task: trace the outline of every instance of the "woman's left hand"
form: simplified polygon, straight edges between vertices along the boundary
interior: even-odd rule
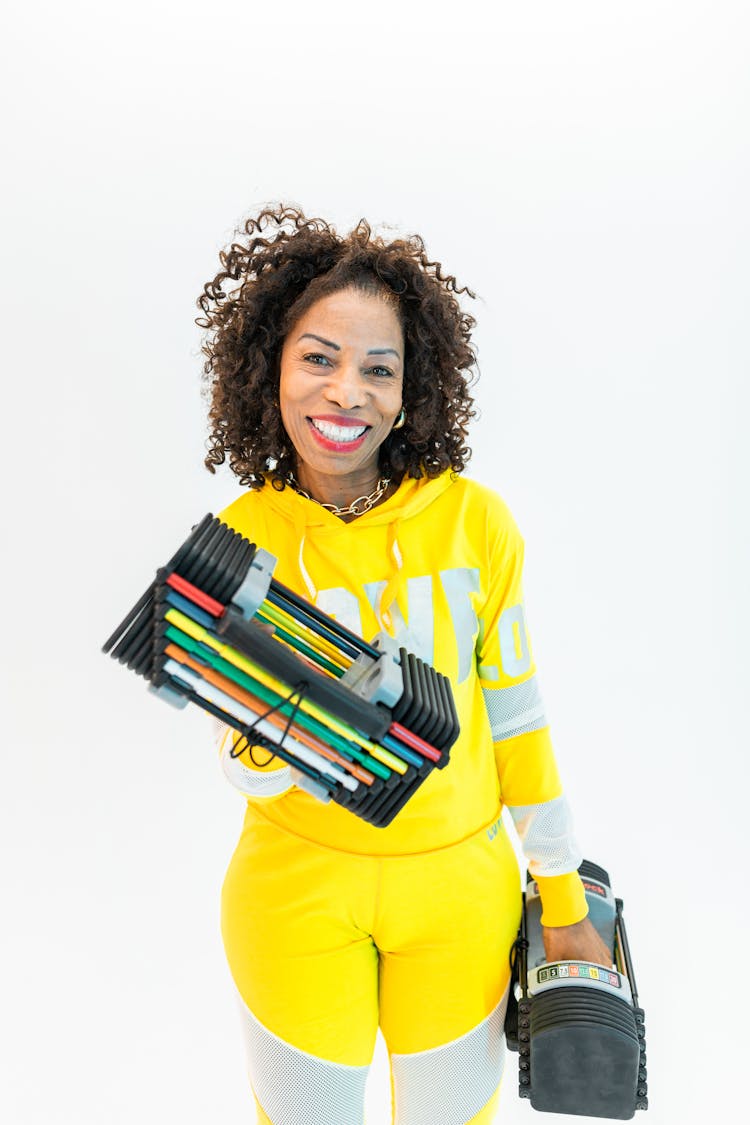
[[[561,927],[542,927],[544,947],[547,961],[576,960],[586,961],[612,968],[612,956],[588,917],[575,924]]]

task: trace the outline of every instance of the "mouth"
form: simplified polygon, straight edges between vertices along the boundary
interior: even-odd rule
[[[307,420],[312,436],[321,447],[329,451],[340,452],[350,452],[360,448],[364,442],[371,427],[366,425],[347,420],[340,420],[335,422],[327,418],[315,417],[308,417]]]

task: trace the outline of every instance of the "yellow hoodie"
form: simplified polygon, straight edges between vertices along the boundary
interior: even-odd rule
[[[371,855],[403,855],[447,847],[483,829],[498,832],[502,804],[508,805],[542,896],[545,924],[558,926],[576,922],[587,914],[584,893],[575,869],[580,862],[554,758],[524,620],[521,585],[523,542],[506,504],[488,488],[448,472],[433,480],[404,480],[390,499],[348,524],[288,487],[279,492],[270,485],[243,494],[219,515],[223,521],[278,558],[274,576],[369,641],[383,629],[451,679],[461,730],[446,769],[434,770],[388,827],[376,828],[332,802],[325,805],[291,783],[286,766],[276,758],[261,772],[242,754],[244,785],[251,806],[262,807],[264,817],[298,835],[339,850]]]

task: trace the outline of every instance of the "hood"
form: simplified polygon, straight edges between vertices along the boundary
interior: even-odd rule
[[[373,527],[391,523],[395,520],[402,522],[420,513],[449,488],[453,480],[453,473],[449,470],[434,479],[422,478],[418,480],[404,478],[394,494],[389,499],[350,523],[346,523],[314,501],[306,499],[289,486],[278,492],[269,483],[263,487],[264,502],[274,513],[306,531],[312,528],[319,529],[322,535],[348,535],[364,527]]]

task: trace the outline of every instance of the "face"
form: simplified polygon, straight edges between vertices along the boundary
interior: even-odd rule
[[[378,478],[378,449],[396,422],[402,403],[404,342],[399,320],[393,307],[381,297],[349,289],[322,298],[310,307],[289,331],[282,349],[280,368],[280,404],[283,423],[298,456],[297,476],[303,487],[322,491],[372,485]]]

